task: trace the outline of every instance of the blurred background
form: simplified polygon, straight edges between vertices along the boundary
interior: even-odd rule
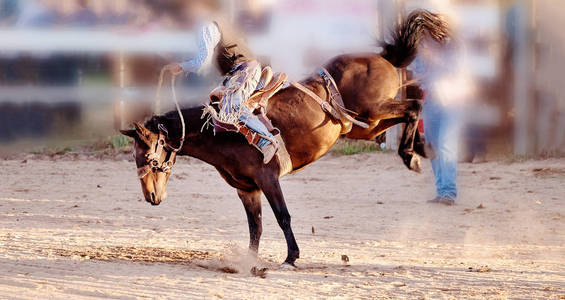
[[[565,35],[561,30],[565,22],[565,9],[561,0],[357,0],[353,1],[331,0],[223,0],[221,11],[245,30],[251,47],[264,63],[271,64],[274,70],[287,73],[292,80],[300,80],[332,57],[340,54],[356,52],[380,52],[379,41],[386,40],[395,24],[414,8],[426,8],[440,13],[447,8],[456,19],[457,31],[469,51],[469,71],[475,81],[476,89],[466,108],[466,128],[463,140],[466,153],[462,159],[469,161],[502,155],[554,156],[563,154],[565,143],[565,102],[559,88],[565,83],[561,74],[565,66]],[[124,142],[115,131],[152,114],[159,71],[167,63],[192,57],[196,51],[195,32],[175,22],[168,11],[167,1],[127,0],[0,0],[0,139],[0,153],[40,151],[48,147],[72,151],[79,148],[118,147]],[[183,106],[194,106],[207,100],[207,94],[220,79],[212,73],[202,75],[190,74],[182,78],[177,87]],[[162,111],[166,110],[170,102],[169,88],[165,84]],[[395,129],[386,136],[387,147],[395,148]],[[411,95],[404,91],[398,95],[400,100]],[[400,71],[401,76],[408,78],[409,74]]]

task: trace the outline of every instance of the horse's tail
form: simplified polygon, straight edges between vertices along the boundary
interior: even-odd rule
[[[416,57],[419,44],[426,33],[436,41],[442,43],[449,35],[448,23],[440,15],[432,13],[426,10],[415,10],[408,16],[406,20],[397,26],[392,35],[393,39],[392,44],[387,43],[383,43],[383,51],[380,55],[397,68],[403,68],[411,64]]]

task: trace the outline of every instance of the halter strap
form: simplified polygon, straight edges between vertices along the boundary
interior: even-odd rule
[[[150,152],[145,156],[146,164],[142,166],[137,169],[138,177],[140,179],[146,176],[149,172],[154,171],[160,171],[165,173],[169,172],[173,164],[171,160],[172,158],[172,153],[176,153],[178,151],[174,151],[169,148],[170,146],[166,143],[164,134],[160,132],[158,138],[156,142],[150,145]],[[160,160],[163,155],[163,151],[166,153],[165,159],[162,163]]]

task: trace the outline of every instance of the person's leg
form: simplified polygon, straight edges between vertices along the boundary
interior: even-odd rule
[[[439,147],[439,132],[441,117],[439,113],[438,108],[430,101],[434,100],[427,100],[424,105],[423,114],[424,127],[424,131],[426,142],[430,143],[436,152],[436,157],[431,159],[432,170],[434,174],[436,189],[436,196],[440,197],[439,196],[440,186],[442,185],[441,178],[441,169]]]
[[[271,138],[275,137],[270,133],[265,125],[260,121],[258,117],[249,112],[247,108],[243,107],[242,110],[246,110],[240,115],[240,120],[249,128],[260,135],[265,136]],[[261,138],[257,146],[262,149],[262,148],[270,143],[269,139]]]
[[[457,110],[444,108],[443,111],[438,133],[438,162],[440,165],[441,172],[439,174],[441,184],[438,187],[438,193],[440,197],[453,200],[457,199],[457,187],[456,183],[457,177],[457,170],[460,134],[462,126]]]

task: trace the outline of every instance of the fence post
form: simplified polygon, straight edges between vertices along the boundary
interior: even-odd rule
[[[516,53],[514,57],[514,64],[515,68],[513,94],[515,111],[514,124],[514,153],[517,155],[525,155],[532,152],[531,131],[531,117],[534,110],[533,103],[533,96],[532,84],[533,78],[532,74],[534,66],[534,54],[532,42],[533,24],[531,14],[533,1],[529,0],[516,0],[517,15],[516,20],[517,27],[515,39],[516,39]]]

